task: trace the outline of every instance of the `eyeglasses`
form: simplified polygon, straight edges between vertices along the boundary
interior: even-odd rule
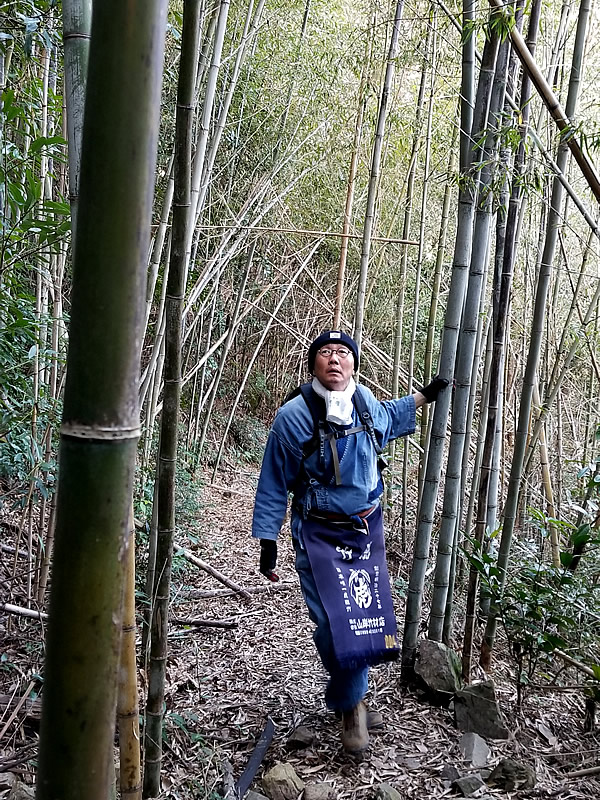
[[[334,354],[338,356],[338,358],[344,360],[350,355],[351,351],[345,347],[341,347],[335,350],[327,347],[321,348],[318,352],[321,357],[326,358],[330,358]]]

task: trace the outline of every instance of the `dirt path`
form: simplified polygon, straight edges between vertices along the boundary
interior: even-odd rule
[[[342,752],[338,723],[326,709],[322,698],[326,678],[311,639],[312,628],[299,589],[288,531],[280,538],[278,571],[282,579],[277,587],[252,594],[250,603],[234,595],[198,598],[198,592],[224,591],[222,584],[178,555],[173,564],[171,616],[175,618],[202,618],[236,623],[233,629],[197,628],[171,625],[166,693],[165,741],[162,797],[177,800],[218,800],[225,762],[230,763],[234,778],[240,776],[269,715],[275,724],[275,736],[252,787],[260,792],[262,774],[279,761],[288,761],[305,783],[325,782],[340,800],[371,800],[379,783],[388,782],[405,798],[433,798],[452,794],[440,773],[446,764],[465,772],[456,744],[461,734],[454,728],[450,710],[432,707],[416,694],[401,694],[398,664],[372,669],[368,702],[385,716],[385,730],[374,734],[367,756],[359,765]],[[583,696],[580,688],[553,694],[546,689],[530,695],[523,716],[514,717],[514,689],[508,664],[501,664],[495,676],[500,703],[512,734],[507,742],[491,742],[490,768],[503,756],[516,757],[535,768],[538,783],[533,791],[508,794],[493,790],[488,796],[525,797],[599,798],[600,782],[593,777],[570,778],[567,772],[600,764],[600,736],[583,734]],[[268,585],[258,571],[258,544],[249,537],[256,472],[240,470],[219,479],[221,487],[204,486],[198,505],[193,482],[180,496],[178,541],[242,586],[262,588]],[[38,621],[0,616],[0,697],[19,698],[25,693],[32,678],[43,670],[43,627]],[[0,799],[8,797],[6,778],[16,757],[19,764],[14,775],[27,784],[34,784],[39,710],[32,716],[25,706],[9,725],[0,744]],[[11,579],[13,556],[5,553],[0,560],[0,580],[13,589],[5,599],[22,604],[25,571],[21,568],[15,581]],[[309,748],[291,753],[285,747],[290,733],[302,723],[315,732],[315,741]],[[409,563],[394,546],[389,546],[391,575],[407,579]],[[401,628],[404,603],[398,598],[396,608]],[[550,740],[539,733],[540,722],[551,732]],[[575,685],[580,678],[575,674],[562,682]],[[0,729],[8,717],[0,707]]]
[[[216,581],[177,559],[174,580],[181,588],[172,610],[178,616],[236,620],[239,626],[232,630],[202,629],[172,633],[167,700],[172,747],[167,754],[172,785],[165,797],[207,797],[220,790],[223,761],[231,762],[236,779],[241,773],[269,715],[275,723],[275,737],[252,788],[261,792],[260,777],[278,761],[290,762],[305,782],[327,782],[340,798],[371,798],[378,783],[389,782],[406,798],[441,797],[450,792],[439,774],[446,763],[462,767],[456,743],[460,736],[448,710],[432,707],[415,695],[401,695],[398,664],[372,669],[368,702],[385,716],[385,730],[373,736],[368,756],[358,765],[345,755],[339,741],[339,724],[325,708],[323,697],[325,676],[312,642],[311,629],[293,566],[293,554],[288,533],[280,538],[278,571],[282,580],[277,589],[255,594],[249,604],[233,596],[190,600],[188,591],[219,588]],[[542,698],[533,702],[533,720],[509,718],[514,696],[509,684],[499,688],[500,701],[515,735],[507,742],[492,744],[491,766],[507,754],[523,760],[535,767],[539,784],[531,792],[497,796],[597,797],[600,785],[592,779],[567,779],[559,772],[561,760],[574,769],[583,762],[582,750],[592,759],[600,743],[595,737],[582,738],[582,694]],[[222,481],[232,492],[209,486],[203,490],[203,509],[197,522],[198,552],[202,558],[242,585],[263,587],[265,582],[258,572],[258,544],[249,537],[255,475],[240,473]],[[310,726],[317,736],[312,747],[291,754],[285,747],[288,736],[300,723]],[[535,727],[536,721],[544,721],[558,737],[555,746],[541,739]],[[397,614],[404,612],[399,601]]]

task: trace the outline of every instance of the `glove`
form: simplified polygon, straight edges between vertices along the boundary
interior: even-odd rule
[[[443,378],[442,379],[439,375],[434,377],[432,381],[426,386],[420,390],[428,403],[434,402],[437,398],[440,392],[444,390],[448,385],[449,381]]]
[[[279,581],[279,577],[274,571],[277,560],[277,544],[275,540],[265,539],[260,540],[261,547],[259,567],[261,573],[266,577],[273,582]]]

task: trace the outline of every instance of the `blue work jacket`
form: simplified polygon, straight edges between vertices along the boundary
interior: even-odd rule
[[[372,507],[384,491],[377,465],[378,455],[367,430],[336,439],[340,470],[341,484],[336,486],[332,454],[327,441],[322,461],[318,448],[306,458],[302,468],[303,448],[312,438],[314,433],[312,415],[303,397],[299,394],[280,408],[276,416],[266,444],[256,495],[252,527],[252,537],[276,540],[287,510],[288,492],[293,494],[292,534],[298,536],[302,518],[312,511],[348,515],[355,515]],[[372,417],[375,433],[382,449],[390,440],[413,433],[415,429],[415,404],[413,396],[379,402],[367,388],[360,386]],[[355,408],[351,428],[361,424]],[[331,425],[332,431],[342,426]]]

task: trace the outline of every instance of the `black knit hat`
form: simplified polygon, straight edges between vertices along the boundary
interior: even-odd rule
[[[308,370],[313,375],[316,355],[321,348],[330,343],[337,343],[345,346],[353,353],[354,361],[354,370],[358,370],[359,360],[358,346],[355,341],[348,335],[342,331],[336,330],[328,330],[319,335],[311,344],[308,351]]]

